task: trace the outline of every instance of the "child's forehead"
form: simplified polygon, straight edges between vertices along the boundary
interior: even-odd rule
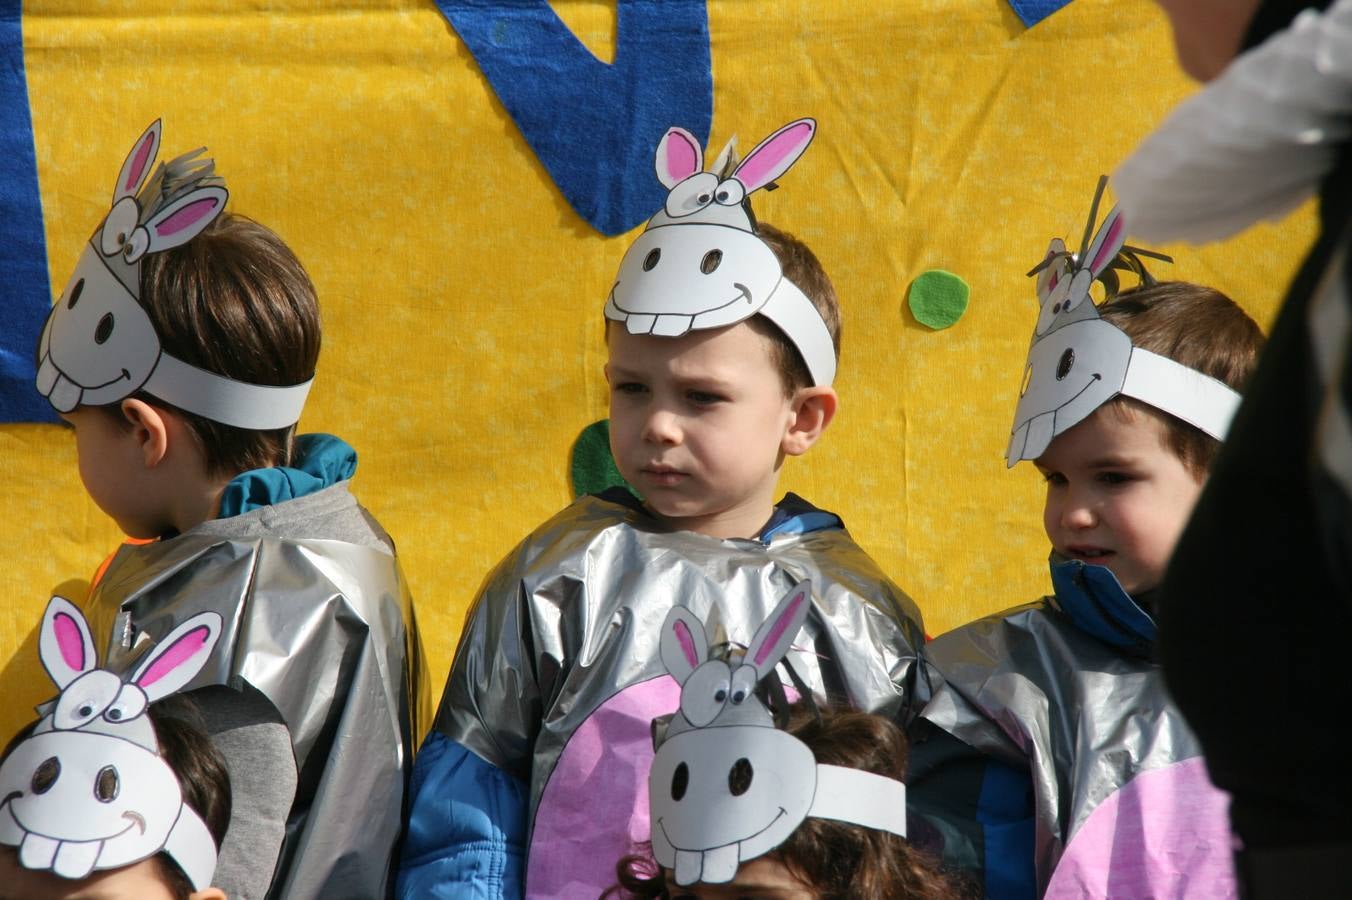
[[[1156,452],[1172,453],[1168,443],[1168,427],[1165,415],[1142,405],[1119,397],[1105,403],[1080,422],[1055,437],[1043,454],[1034,461],[1039,470],[1056,469],[1074,466],[1090,466],[1126,461]]]

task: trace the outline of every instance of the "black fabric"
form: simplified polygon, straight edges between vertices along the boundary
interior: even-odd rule
[[[1306,8],[1325,9],[1331,4],[1332,0],[1265,0],[1260,5],[1249,25],[1243,44],[1244,50],[1257,46],[1279,31],[1288,27],[1297,15]]]
[[[1346,244],[1352,192],[1352,169],[1345,154],[1322,191],[1320,238],[1291,286],[1254,377],[1167,574],[1159,614],[1161,648],[1168,686],[1202,742],[1213,781],[1233,795],[1231,818],[1238,835],[1249,849],[1306,845],[1352,838],[1352,774],[1344,732],[1348,697],[1352,695],[1352,668],[1346,659],[1352,640],[1352,586],[1330,535],[1328,510],[1320,517],[1322,473],[1313,457],[1313,433],[1321,395],[1306,320],[1311,298],[1337,250]]]

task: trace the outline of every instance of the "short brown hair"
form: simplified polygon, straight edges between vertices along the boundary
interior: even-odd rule
[[[1100,307],[1100,316],[1126,333],[1136,347],[1156,353],[1218,380],[1241,393],[1253,369],[1265,339],[1256,322],[1231,299],[1216,289],[1186,282],[1161,282],[1123,292]],[[1110,404],[1120,413],[1143,413],[1159,417],[1166,427],[1165,445],[1196,475],[1206,475],[1219,449],[1221,442],[1189,423],[1132,398],[1116,397]]]
[[[313,377],[320,349],[321,333],[316,289],[296,256],[274,232],[249,218],[226,212],[200,234],[180,247],[145,256],[140,275],[140,302],[152,321],[164,352],[194,366],[250,384],[284,386],[302,383]],[[232,476],[248,470],[288,464],[295,427],[259,431],[232,427],[176,408],[142,391],[137,398],[178,412],[201,444],[209,474]]]
[[[231,786],[224,759],[209,739],[198,707],[186,695],[172,695],[149,706],[147,712],[156,732],[160,754],[174,773],[182,791],[184,803],[196,812],[206,825],[219,851],[229,824],[232,808]],[[163,879],[177,900],[187,900],[194,889],[183,870],[167,853],[162,852],[156,856]]]
[[[948,878],[938,872],[937,864],[896,834],[826,819],[808,818],[770,855],[825,898],[924,898],[936,900],[959,897],[962,893]],[[787,730],[809,747],[818,763],[858,769],[904,781],[908,757],[907,738],[896,724],[881,716],[848,710],[821,710],[818,717],[807,703],[795,703]],[[618,885],[607,892],[606,897],[665,897],[667,890],[664,873],[648,856],[627,856],[617,867]]]
[[[831,282],[820,262],[809,247],[793,235],[764,222],[758,222],[757,234],[774,252],[781,265],[783,277],[793,283],[806,295],[823,319],[831,336],[835,355],[839,359],[842,326],[838,298]],[[772,355],[787,393],[813,384],[812,376],[800,351],[778,327],[762,315],[756,315],[748,322],[757,332],[771,339],[774,345]]]

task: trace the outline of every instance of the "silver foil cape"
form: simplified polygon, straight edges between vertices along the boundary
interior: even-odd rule
[[[626,707],[633,760],[605,758],[572,769],[564,750],[579,728],[603,706],[613,711],[626,697],[670,681],[670,704],[655,713],[674,713],[678,690],[659,658],[660,626],[674,602],[698,614],[714,644],[728,639],[744,645],[781,597],[799,580],[812,579],[814,608],[787,658],[811,688],[855,706],[903,720],[923,631],[920,612],[842,528],[776,535],[769,540],[721,540],[688,532],[661,532],[644,513],[599,497],[584,497],[541,526],[491,572],[469,616],[433,728],[529,785],[531,834],[527,878],[527,896],[581,896],[580,891],[612,883],[618,854],[595,862],[613,877],[599,885],[560,873],[593,847],[567,824],[578,817],[554,816],[560,793],[589,791],[587,771],[608,766],[607,783],[641,782],[642,786],[617,788],[617,802],[639,794],[645,822],[647,767],[651,757],[648,708],[639,703]],[[631,810],[607,810],[599,798],[594,830],[623,831]],[[571,807],[585,817],[585,795]],[[640,728],[647,756],[632,735]],[[607,720],[604,710],[591,721]]]
[[[290,731],[299,777],[298,797],[312,793],[308,808],[299,803],[292,809],[270,897],[385,897],[401,825],[412,754],[430,712],[425,663],[415,635],[407,633],[404,622],[414,622],[411,598],[395,558],[390,553],[338,540],[232,539],[191,533],[146,545],[123,545],[91,592],[87,609],[94,635],[110,635],[104,664],[116,671],[128,667],[175,624],[200,611],[213,609],[224,617],[223,633],[208,664],[184,690],[248,682],[274,705]]]
[[[1035,809],[1035,859],[1039,897],[1046,890],[1066,847],[1099,806],[1142,773],[1201,758],[1200,745],[1169,698],[1158,663],[1139,654],[1125,653],[1080,630],[1058,607],[1055,597],[1049,598],[962,626],[931,641],[924,649],[931,696],[920,715],[971,746],[1015,766],[1031,768]],[[1228,857],[1228,843],[1219,850]]]

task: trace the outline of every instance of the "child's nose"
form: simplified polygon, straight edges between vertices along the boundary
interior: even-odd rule
[[[1096,522],[1097,517],[1091,504],[1082,498],[1070,497],[1062,510],[1062,522],[1065,527],[1075,529],[1083,529],[1092,527]]]
[[[662,444],[674,444],[679,442],[680,434],[679,423],[676,416],[670,411],[662,409],[653,409],[646,418],[643,436],[646,442]]]

